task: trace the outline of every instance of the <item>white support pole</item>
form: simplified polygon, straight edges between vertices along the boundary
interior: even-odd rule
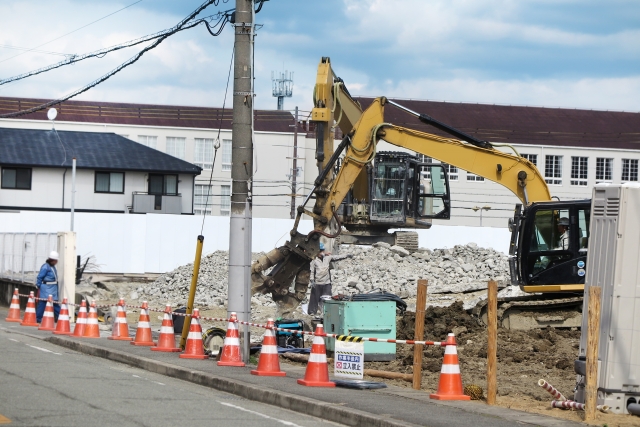
[[[75,295],[76,255],[76,236],[74,232],[58,232],[57,236],[58,240],[58,244],[59,260],[57,266],[59,285],[59,299],[67,298],[69,303],[75,303]],[[70,307],[69,313],[70,321],[74,322],[74,310]]]
[[[75,156],[72,160],[72,189],[71,193],[70,224],[70,231],[74,232],[74,216],[75,204],[76,182],[76,159]]]

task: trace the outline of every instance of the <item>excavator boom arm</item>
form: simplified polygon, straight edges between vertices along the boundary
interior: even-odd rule
[[[351,135],[351,142],[346,152],[342,166],[330,190],[322,215],[328,221],[347,194],[363,167],[372,160],[375,155],[377,141],[381,139],[396,146],[405,148],[467,171],[497,183],[509,189],[526,205],[535,202],[551,200],[551,196],[547,185],[537,168],[525,158],[497,150],[489,144],[483,145],[468,143],[386,123],[384,117],[385,98],[377,98],[363,114],[355,125]]]

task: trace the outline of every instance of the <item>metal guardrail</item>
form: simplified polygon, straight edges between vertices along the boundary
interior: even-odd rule
[[[0,233],[0,278],[11,280],[16,282],[35,283],[38,272],[52,250],[58,250],[57,233]]]

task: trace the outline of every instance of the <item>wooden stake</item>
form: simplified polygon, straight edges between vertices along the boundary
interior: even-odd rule
[[[427,279],[419,279],[417,286],[416,315],[415,316],[415,327],[414,340],[424,340],[424,324],[427,295]],[[413,389],[420,390],[422,377],[421,372],[422,365],[423,347],[422,345],[414,345],[414,352],[413,375]]]
[[[594,420],[596,416],[598,371],[598,347],[600,323],[601,293],[601,287],[597,286],[590,286],[588,292],[588,318],[587,337],[586,360],[586,378],[585,421]]]
[[[492,405],[496,404],[497,386],[497,281],[489,281],[488,286],[487,320],[488,328],[487,363],[487,404]]]

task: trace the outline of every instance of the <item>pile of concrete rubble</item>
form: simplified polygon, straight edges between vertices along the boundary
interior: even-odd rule
[[[452,249],[420,250],[411,254],[403,248],[379,243],[369,248],[343,245],[336,251],[342,254],[352,254],[352,258],[336,261],[331,271],[334,294],[362,293],[377,289],[393,293],[405,298],[415,297],[418,278],[429,279],[429,294],[461,294],[486,289],[488,280],[498,280],[500,288],[506,286],[509,278],[507,256],[492,249],[479,248],[475,243],[456,246]],[[201,307],[218,307],[225,304],[227,295],[228,269],[228,251],[217,251],[202,258],[195,304]],[[161,276],[154,283],[138,288],[134,299],[162,304],[170,302],[176,305],[186,303],[193,265],[189,263]],[[275,306],[268,295],[257,295],[252,298],[252,303],[266,306]],[[254,253],[254,259],[261,255]]]

